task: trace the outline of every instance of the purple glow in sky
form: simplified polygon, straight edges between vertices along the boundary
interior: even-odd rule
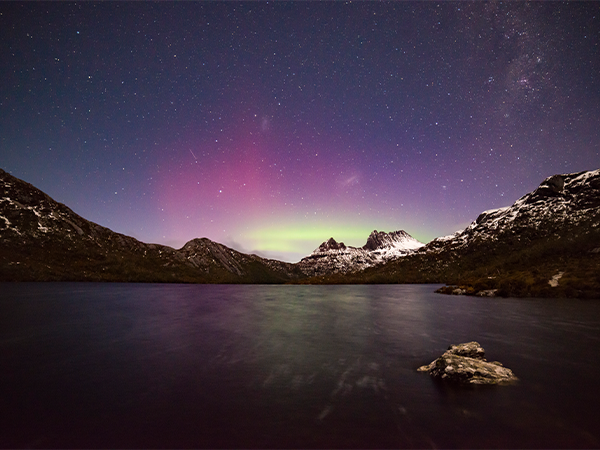
[[[509,205],[552,174],[595,169],[600,166],[600,10],[597,2],[440,2],[307,2],[9,3],[0,3],[0,168],[30,182],[87,219],[145,241],[180,247],[191,238],[206,237],[246,252],[297,262],[330,236],[349,245],[363,245],[371,230],[404,230],[423,242],[465,227],[483,210]]]

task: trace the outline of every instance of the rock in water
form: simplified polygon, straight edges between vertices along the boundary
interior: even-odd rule
[[[507,384],[518,380],[511,370],[502,366],[500,362],[487,362],[485,358],[485,351],[476,341],[455,345],[451,345],[447,351],[440,357],[429,364],[418,368],[417,371],[428,372],[433,376],[445,380],[455,382],[462,384]]]

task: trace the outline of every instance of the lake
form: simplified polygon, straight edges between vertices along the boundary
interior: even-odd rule
[[[479,298],[434,294],[435,285],[294,286],[282,285],[182,285],[73,283],[0,283],[0,443],[1,447],[60,448],[90,447],[333,448],[529,448],[600,447],[600,388],[600,302],[575,300]],[[437,358],[449,345],[476,340],[485,348],[487,360],[499,360],[521,380],[515,385],[460,387],[438,382],[416,368]]]

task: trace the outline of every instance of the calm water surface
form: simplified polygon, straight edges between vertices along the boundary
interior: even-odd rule
[[[417,448],[480,447],[600,447],[600,388],[600,302],[571,300],[489,299],[435,295],[433,285],[318,286],[241,286],[49,283],[0,283],[0,444],[4,447],[269,447]],[[460,388],[436,382],[415,368],[436,358],[451,344],[479,340],[489,360],[499,360],[521,379],[516,385]]]

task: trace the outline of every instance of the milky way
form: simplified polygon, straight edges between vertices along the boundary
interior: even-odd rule
[[[0,3],[0,167],[38,187],[85,218],[144,241],[179,247],[194,237],[206,237],[247,252],[296,261],[332,236],[348,245],[363,245],[372,229],[387,231],[403,229],[423,242],[462,229],[484,210],[509,205],[553,174],[595,169],[600,167],[600,8],[598,3],[447,2],[331,3],[324,2],[244,3],[222,2],[58,3]]]

